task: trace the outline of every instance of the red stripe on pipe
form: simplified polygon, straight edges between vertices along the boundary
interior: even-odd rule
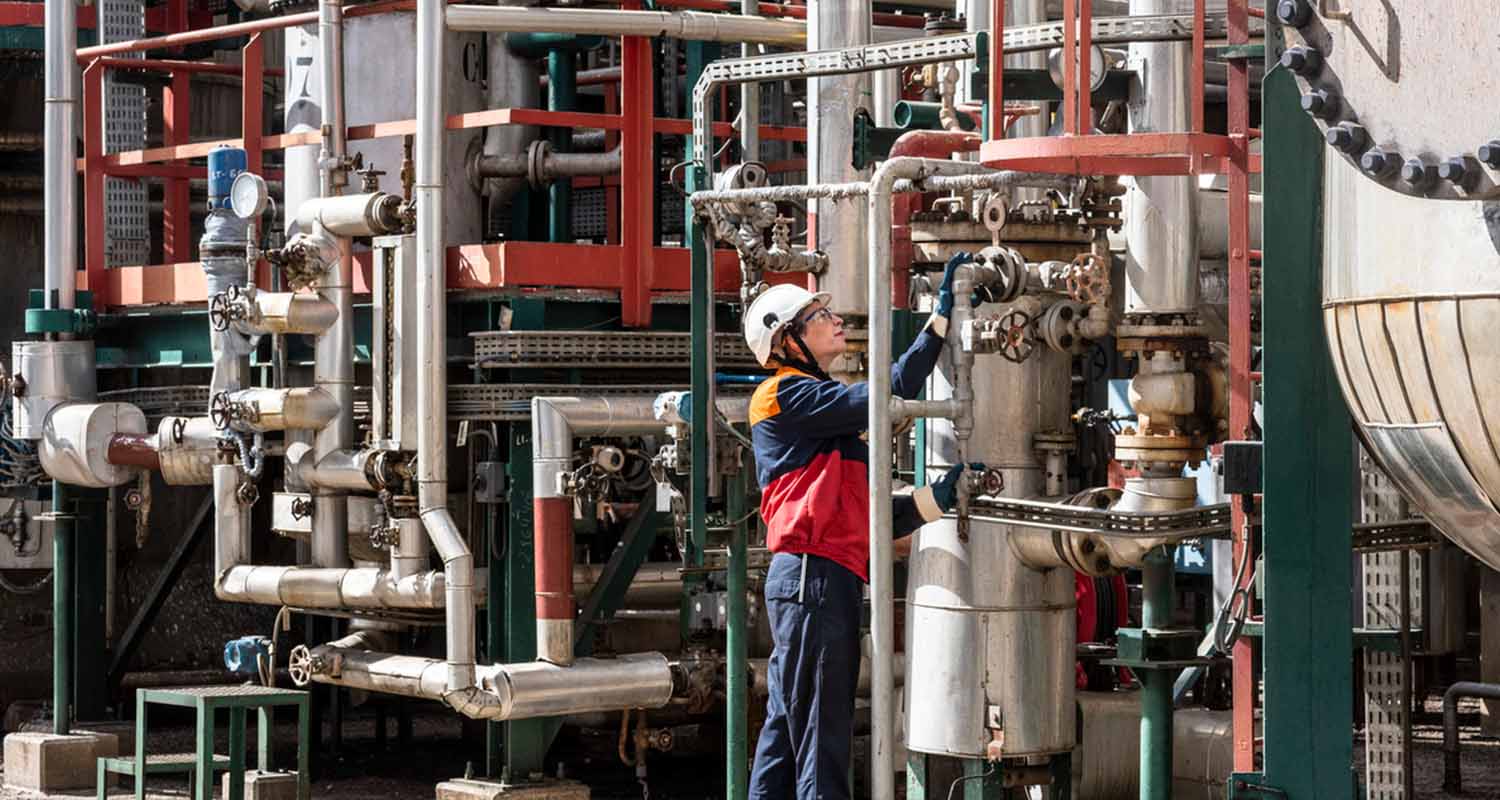
[[[574,540],[572,526],[572,502],[567,498],[536,498],[534,502],[534,523],[536,535],[534,542],[536,615],[538,619],[573,620],[575,615],[572,576],[572,566],[574,558]]]

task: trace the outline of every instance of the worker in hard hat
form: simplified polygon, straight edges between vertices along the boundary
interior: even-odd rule
[[[828,308],[829,295],[783,284],[765,290],[751,304],[744,317],[744,336],[759,362],[776,373],[757,387],[750,408],[751,433],[762,499],[760,507],[773,557],[766,579],[765,595],[774,646],[768,665],[769,698],[750,781],[750,800],[841,800],[848,797],[856,685],[859,669],[863,588],[869,569],[867,447],[862,435],[867,425],[869,390],[865,383],[843,384],[826,372],[846,346],[842,319]],[[909,400],[917,397],[941,353],[954,301],[952,287],[955,269],[970,258],[960,253],[947,263],[934,312],[925,328],[892,368],[892,393]],[[899,553],[909,552],[909,534],[954,507],[963,465],[956,466],[931,485],[894,499],[893,531]]]

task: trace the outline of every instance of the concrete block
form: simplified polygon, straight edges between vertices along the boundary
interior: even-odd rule
[[[296,800],[298,785],[296,772],[262,772],[258,770],[247,770],[244,775],[245,788],[244,800]],[[221,778],[221,796],[226,798],[230,796],[230,775],[226,771]]]
[[[135,726],[133,721],[106,721],[92,722],[82,721],[74,724],[72,732],[76,734],[83,733],[110,735],[116,739],[116,752],[109,755],[134,755]]]
[[[582,783],[568,780],[548,780],[520,785],[507,785],[502,783],[467,779],[456,779],[438,784],[436,788],[436,800],[591,800],[590,789]]]
[[[66,789],[95,788],[97,758],[118,755],[118,743],[115,735],[104,733],[82,733],[62,736],[49,733],[21,732],[7,735],[4,742],[5,786],[42,792]]]

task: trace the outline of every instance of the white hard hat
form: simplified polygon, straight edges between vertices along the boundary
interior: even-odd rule
[[[788,284],[781,284],[766,289],[754,299],[745,313],[743,320],[744,334],[749,347],[762,366],[770,366],[771,352],[778,336],[786,326],[796,319],[803,309],[815,302],[827,303],[832,297],[827,293],[813,293],[799,286]]]

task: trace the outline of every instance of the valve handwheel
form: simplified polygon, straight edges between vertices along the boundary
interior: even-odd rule
[[[1003,340],[999,348],[999,355],[1014,363],[1022,363],[1030,356],[1036,345],[1030,331],[1033,320],[1029,315],[1018,309],[1014,309],[999,320]]]
[[[295,685],[301,687],[308,685],[311,681],[314,670],[313,657],[308,647],[304,644],[294,647],[288,656],[288,672]]]

